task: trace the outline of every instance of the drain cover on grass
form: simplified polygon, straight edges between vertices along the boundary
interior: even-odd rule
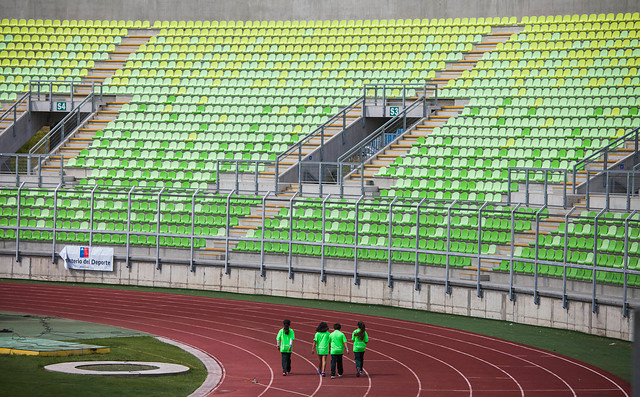
[[[45,366],[46,370],[73,374],[96,375],[135,376],[150,376],[173,375],[188,372],[190,368],[183,365],[166,363],[154,362],[120,361],[86,361],[82,362],[70,362],[54,364]]]

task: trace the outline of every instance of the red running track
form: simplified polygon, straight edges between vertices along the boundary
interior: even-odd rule
[[[217,359],[223,367],[223,379],[211,395],[231,393],[236,396],[454,396],[630,396],[630,385],[619,378],[587,364],[543,350],[473,333],[413,322],[325,310],[194,296],[111,289],[32,284],[0,283],[0,310],[52,316],[129,328],[173,339],[199,348]],[[356,379],[352,352],[345,357],[345,377],[334,379],[320,377],[316,371],[317,357],[311,354],[311,341],[319,321],[341,322],[348,339],[358,320],[364,320],[371,339],[365,355],[365,376]],[[281,373],[280,355],[275,346],[275,336],[284,318],[289,318],[296,335],[291,376],[283,377]]]

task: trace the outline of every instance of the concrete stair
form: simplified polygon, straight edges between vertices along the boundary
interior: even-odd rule
[[[75,157],[84,149],[89,147],[96,132],[105,128],[109,122],[115,119],[122,107],[126,102],[114,102],[108,102],[97,111],[96,114],[77,130],[77,132],[70,137],[65,144],[52,154],[57,155],[49,159],[42,167],[42,172],[59,172],[60,166],[60,154],[66,163],[71,158]]]
[[[82,80],[83,85],[75,90],[77,95],[87,95],[90,91],[91,87],[91,83],[103,83],[106,78],[113,76],[116,70],[123,68],[130,55],[138,50],[139,47],[147,43],[151,37],[155,36],[160,31],[156,30],[130,30],[128,36],[124,37],[119,45],[109,55],[108,60],[97,62],[95,65]]]

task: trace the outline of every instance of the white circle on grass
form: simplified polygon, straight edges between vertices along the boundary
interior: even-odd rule
[[[69,362],[53,364],[45,366],[45,370],[72,374],[93,375],[124,376],[152,376],[171,375],[189,372],[189,367],[183,365],[177,364],[154,362],[126,361],[85,361],[83,362]],[[155,367],[152,369],[128,370],[120,371],[112,371],[83,369],[82,367],[92,366],[117,365],[140,366],[146,366]]]

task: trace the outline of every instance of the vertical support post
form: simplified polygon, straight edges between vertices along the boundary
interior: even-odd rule
[[[325,235],[326,231],[326,202],[328,201],[332,194],[330,194],[322,201],[322,228],[321,251],[321,281],[326,283],[325,262],[325,247],[326,239]]]
[[[325,139],[324,134],[324,124],[320,127],[321,131],[321,137],[320,156],[320,162],[323,162],[324,160],[324,143]],[[345,133],[341,134],[344,135],[344,134]],[[344,137],[343,138],[344,140]]]
[[[508,170],[507,179],[508,184],[507,185],[508,190],[507,193],[507,205],[510,206],[511,204],[511,174],[513,167],[509,167]]]
[[[564,177],[563,190],[563,208],[566,209],[567,207],[567,190],[568,174],[568,170],[564,169],[563,172]]]
[[[265,231],[266,209],[266,201],[268,196],[270,195],[271,191],[268,191],[262,199],[262,227],[261,234],[260,267],[260,277],[266,277],[266,273],[264,265],[265,249]]]
[[[628,261],[629,239],[629,222],[632,217],[634,217],[638,210],[634,210],[625,220],[625,239],[624,244],[623,273],[623,317],[628,318],[629,316],[629,309],[627,299],[627,294],[628,282],[627,277],[628,273]]]
[[[633,191],[629,188],[631,181],[631,171],[627,171],[626,174],[627,179],[626,184],[626,212],[630,211],[631,195]]]
[[[388,216],[389,217],[388,222],[388,251],[387,249],[388,257],[388,269],[387,284],[389,288],[393,288],[393,282],[391,272],[392,274],[392,265],[391,261],[392,255],[391,248],[392,250],[392,235],[393,215],[392,208],[394,204],[397,199],[395,196],[389,205]]]
[[[195,222],[195,199],[200,190],[201,189],[197,188],[192,196],[192,202],[191,221],[191,225],[190,248],[190,271],[195,273],[194,256],[194,244]]]
[[[596,297],[597,270],[596,270],[598,262],[598,224],[599,218],[608,208],[603,208],[596,216],[594,219],[594,233],[593,256],[593,263],[592,286],[592,313],[598,313],[599,309]]]
[[[608,210],[609,210],[610,204],[610,182],[609,178],[610,172],[609,173],[606,169],[605,171],[604,170],[605,174],[606,192],[605,209]]]
[[[488,204],[486,200],[479,210],[478,215],[478,245],[477,268],[477,287],[476,285],[477,293],[477,297],[483,298],[483,292],[481,288],[480,279],[481,266],[482,260],[481,262],[482,248],[482,213],[484,209]]]
[[[289,216],[289,243],[288,266],[288,278],[293,280],[294,274],[292,268],[292,257],[293,235],[293,223],[294,201],[298,194],[297,191],[291,198],[289,202],[289,209],[290,207]]]
[[[60,183],[64,184],[64,155],[62,154],[60,154]]]
[[[514,288],[514,262],[515,240],[515,214],[521,206],[521,203],[517,203],[519,204],[511,211],[511,235],[510,250],[509,269],[509,277],[510,281],[509,286],[509,297],[510,301],[515,301],[516,298]]]
[[[547,209],[546,203],[541,209],[536,212],[535,241],[534,271],[534,304],[539,305],[540,303],[540,298],[538,292],[539,258],[539,253],[540,231],[540,216],[543,211]]]
[[[161,196],[166,188],[162,186],[162,188],[158,194],[157,199],[157,211],[156,216],[157,214],[156,235],[156,269],[161,271],[162,265],[160,262],[160,234],[161,212]]]
[[[447,249],[446,256],[445,279],[445,293],[451,296],[452,290],[450,283],[450,264],[451,232],[451,212],[453,207],[457,204],[458,200],[456,199],[451,203],[447,209]]]
[[[364,197],[362,194],[356,202],[355,207],[355,217],[354,240],[354,277],[353,281],[354,285],[359,285],[360,281],[358,275],[358,247],[359,241],[358,243],[359,231],[358,229],[359,225],[359,207],[360,203]]]
[[[259,193],[259,189],[258,185],[259,185],[258,179],[259,181],[258,171],[259,165],[260,163],[256,161],[257,162],[252,162],[249,164],[254,164],[254,188],[255,186],[254,194],[257,196]]]
[[[238,160],[234,160],[235,166],[235,191],[239,193],[240,192],[239,187],[239,165],[240,161]]]
[[[41,187],[42,185],[42,166],[43,160],[42,156],[39,155],[37,156],[38,160],[38,187]],[[62,158],[61,161],[62,163]]]
[[[548,204],[548,180],[549,170],[545,169],[544,172],[544,206],[546,207]]]
[[[322,197],[323,195],[323,184],[324,180],[323,175],[323,164],[324,163],[320,162],[318,164],[318,187],[319,197]]]
[[[94,226],[93,228],[94,221],[94,210],[95,190],[97,189],[98,185],[96,185],[92,188],[91,192],[90,203],[90,221],[89,242],[89,247],[92,247],[93,235]]]
[[[57,221],[58,191],[62,185],[60,183],[56,188],[54,192],[53,205],[53,219],[52,242],[52,263],[57,265],[56,246],[56,237]]]
[[[231,197],[237,190],[232,190],[227,197],[226,202],[226,214],[225,237],[225,274],[230,274],[229,261],[229,249],[230,227],[230,201]]]
[[[216,162],[216,194],[219,194],[220,192],[220,159],[217,159]]]
[[[590,171],[588,170],[586,170],[587,174],[586,185],[586,209],[589,210],[590,208]]]
[[[130,253],[131,219],[131,196],[135,188],[136,187],[131,187],[128,193],[127,202],[127,223],[126,246],[126,257],[125,255],[126,268],[131,268],[130,257]]]
[[[24,186],[25,182],[22,182],[18,188],[17,194],[17,198],[16,229],[16,242],[15,259],[17,263],[22,262],[19,254],[20,236],[21,209],[21,193]]]
[[[530,169],[526,169],[525,172],[525,203],[528,207],[529,205],[529,201],[530,195],[529,191]]]
[[[277,156],[275,165],[274,186],[274,193],[276,197],[278,195],[279,181],[279,165],[280,157],[278,157]]]
[[[568,255],[568,231],[569,221],[571,214],[575,211],[576,207],[573,207],[565,216],[564,244],[564,248],[563,255],[564,253],[563,276],[563,308],[568,309],[567,285],[567,277]]]
[[[420,208],[422,204],[427,200],[424,197],[417,206],[416,209],[416,233],[415,256],[414,281],[414,291],[420,291],[421,285],[419,281],[419,254],[420,228]],[[449,249],[447,247],[447,252]]]

